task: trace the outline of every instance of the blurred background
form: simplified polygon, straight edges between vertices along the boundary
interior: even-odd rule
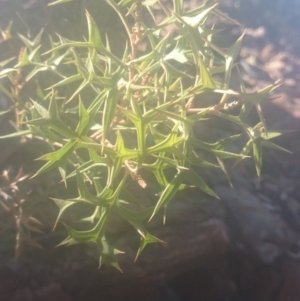
[[[55,232],[51,232],[57,209],[48,198],[65,193],[55,171],[33,180],[28,178],[39,165],[34,159],[40,156],[42,151],[39,140],[29,144],[19,139],[0,140],[0,301],[45,301],[49,300],[68,301],[94,300],[113,301],[117,300],[180,301],[295,301],[300,298],[300,137],[299,133],[300,125],[300,2],[296,0],[224,0],[218,8],[238,21],[240,26],[221,20],[217,21],[226,29],[217,38],[227,48],[246,29],[246,34],[238,61],[247,89],[254,91],[278,80],[282,82],[273,100],[264,105],[263,110],[269,128],[288,130],[285,135],[277,139],[277,143],[290,150],[293,154],[279,153],[271,150],[265,153],[262,178],[257,179],[250,161],[230,171],[235,189],[229,188],[224,178],[214,173],[202,174],[225,202],[220,202],[200,194],[180,195],[170,207],[169,221],[163,229],[159,223],[152,225],[151,232],[168,243],[148,247],[137,263],[133,263],[138,242],[132,229],[121,221],[113,219],[111,234],[117,247],[127,253],[119,257],[123,275],[109,267],[97,268],[97,254],[91,246],[79,246],[67,248],[53,248],[66,235],[62,226]],[[47,41],[47,35],[58,33],[70,39],[81,39],[86,31],[84,7],[91,13],[103,33],[112,37],[112,48],[118,51],[118,44],[125,38],[117,17],[111,9],[100,0],[80,0],[48,8],[48,0],[0,0],[0,63],[19,55],[22,45],[16,33],[32,39],[44,28],[41,45]],[[22,248],[16,244],[15,210],[21,207],[31,220],[31,226],[25,236]],[[0,114],[0,135],[11,133],[15,130],[10,121],[14,114]],[[4,112],[10,108],[11,104],[4,94],[0,94],[0,111]],[[31,86],[25,86],[22,92],[25,97],[30,98]],[[184,4],[194,7],[203,1],[191,0]],[[71,212],[65,221],[75,218]],[[209,127],[201,130],[211,134]]]

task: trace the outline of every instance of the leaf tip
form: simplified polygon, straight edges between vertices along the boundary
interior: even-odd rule
[[[148,223],[152,220],[155,214],[154,212],[150,217],[148,221]]]

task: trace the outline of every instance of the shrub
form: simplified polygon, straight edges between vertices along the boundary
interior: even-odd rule
[[[136,229],[141,239],[137,257],[147,244],[161,241],[148,232],[145,226],[160,210],[165,209],[176,193],[194,186],[211,196],[218,197],[199,175],[195,168],[214,168],[222,170],[229,180],[225,160],[234,159],[236,163],[253,155],[257,176],[261,173],[263,147],[282,149],[269,140],[282,132],[267,131],[261,108],[261,102],[276,88],[277,84],[271,85],[255,92],[248,92],[240,77],[240,92],[230,89],[233,69],[238,67],[235,62],[242,44],[243,33],[229,49],[218,46],[214,38],[219,31],[211,22],[216,16],[232,21],[217,9],[218,1],[209,1],[196,8],[185,11],[182,0],[174,0],[172,9],[160,0],[106,0],[97,5],[109,5],[119,16],[127,38],[124,44],[121,39],[116,52],[110,44],[111,36],[102,34],[91,15],[86,10],[87,32],[83,40],[73,41],[59,35],[55,37],[49,36],[49,41],[41,44],[42,30],[33,40],[19,34],[24,47],[17,60],[2,62],[1,76],[9,79],[12,84],[11,90],[1,85],[1,91],[13,101],[12,109],[20,113],[16,132],[1,138],[16,136],[38,137],[52,150],[38,159],[46,162],[33,176],[38,176],[53,169],[58,169],[67,188],[70,178],[77,178],[78,197],[66,199],[53,198],[60,209],[54,228],[66,210],[74,204],[83,203],[94,208],[93,214],[82,221],[91,223],[88,230],[77,230],[65,224],[69,236],[59,245],[68,245],[92,242],[98,246],[100,254],[100,265],[106,261],[119,269],[115,256],[119,251],[113,248],[106,239],[107,224],[112,214],[121,216]],[[209,142],[199,138],[194,130],[213,116],[219,118],[222,125],[229,121],[237,126],[239,133],[220,139],[211,138]],[[20,82],[35,88],[31,101],[23,100],[20,96]],[[248,138],[245,146],[237,153],[227,150],[242,134]],[[254,108],[261,121],[250,127],[247,117]],[[139,199],[139,191],[147,188],[151,193],[151,204]],[[158,22],[156,14],[158,8],[164,15],[163,20]],[[60,0],[51,4],[61,4],[70,1]],[[167,30],[171,30],[171,34],[163,34]]]

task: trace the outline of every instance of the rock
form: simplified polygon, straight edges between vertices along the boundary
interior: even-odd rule
[[[47,285],[42,287],[35,291],[36,295],[38,296],[38,300],[41,301],[51,301],[55,300],[64,301],[71,301],[73,300],[70,295],[69,295],[63,291],[60,284],[58,283],[51,283]]]
[[[272,262],[281,255],[286,253],[295,240],[295,234],[289,227],[286,222],[282,219],[280,215],[268,210],[255,195],[242,188],[238,189],[232,189],[225,187],[217,187],[216,191],[218,195],[220,195],[228,212],[228,223],[235,238],[243,244],[248,251],[263,262],[268,263]]]
[[[27,287],[16,291],[12,298],[8,301],[41,301],[37,296],[30,288]]]
[[[64,301],[72,301],[73,299],[68,295],[64,292],[63,292],[61,287],[60,284],[56,283],[51,283],[47,285],[40,288],[36,290],[34,290],[28,287],[23,288],[16,291],[12,297],[12,298],[5,300],[8,301],[51,301],[55,300]]]

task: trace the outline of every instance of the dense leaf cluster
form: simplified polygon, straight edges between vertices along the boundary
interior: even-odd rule
[[[110,37],[102,35],[91,15],[86,11],[88,33],[83,41],[72,41],[61,36],[57,38],[49,37],[49,50],[41,51],[42,30],[33,40],[19,34],[25,46],[14,67],[5,67],[10,61],[3,62],[0,75],[9,79],[14,83],[17,75],[26,72],[26,82],[37,82],[36,98],[23,104],[18,97],[16,85],[12,91],[1,85],[1,89],[14,103],[13,110],[21,110],[18,131],[11,136],[39,137],[47,143],[53,151],[40,157],[45,163],[35,176],[57,167],[66,186],[70,178],[75,177],[77,182],[78,197],[67,199],[53,199],[60,209],[55,226],[65,211],[71,206],[80,202],[94,206],[94,213],[83,221],[92,223],[90,229],[83,231],[76,230],[66,225],[68,236],[60,245],[94,242],[98,245],[100,253],[100,265],[106,261],[119,269],[115,256],[120,252],[112,247],[106,239],[106,227],[111,214],[117,214],[129,222],[142,238],[137,257],[147,244],[161,241],[146,230],[144,223],[152,219],[157,212],[166,207],[172,198],[178,191],[194,186],[212,196],[217,197],[215,193],[195,171],[195,167],[221,169],[229,179],[224,160],[233,159],[238,162],[253,155],[257,173],[261,173],[263,147],[282,149],[269,140],[281,134],[277,132],[267,132],[260,104],[277,85],[270,85],[259,91],[248,93],[241,79],[239,92],[229,89],[232,71],[236,66],[235,62],[241,47],[243,35],[229,48],[223,49],[211,41],[219,31],[212,24],[210,16],[231,20],[217,9],[217,1],[208,1],[199,7],[186,11],[181,0],[174,0],[171,11],[162,1],[156,0],[105,0],[115,11],[121,20],[127,35],[127,43],[118,45],[123,53],[122,57],[114,54],[110,45]],[[194,128],[214,115],[236,124],[249,140],[239,153],[230,152],[227,147],[241,135],[233,135],[212,143],[199,140],[194,133]],[[158,189],[153,195],[154,207],[147,207],[130,192],[129,186],[136,185],[145,189],[149,183],[147,174],[155,178]],[[251,109],[256,109],[261,122],[252,127],[245,121]],[[38,82],[42,77],[57,81],[44,90]],[[156,17],[158,8],[166,17],[158,23]],[[204,159],[202,152],[210,153],[212,160]],[[164,30],[171,28],[172,34],[163,34]],[[60,0],[51,4],[61,4],[70,1]],[[153,21],[144,22],[145,15]],[[207,98],[213,100],[207,105]]]

